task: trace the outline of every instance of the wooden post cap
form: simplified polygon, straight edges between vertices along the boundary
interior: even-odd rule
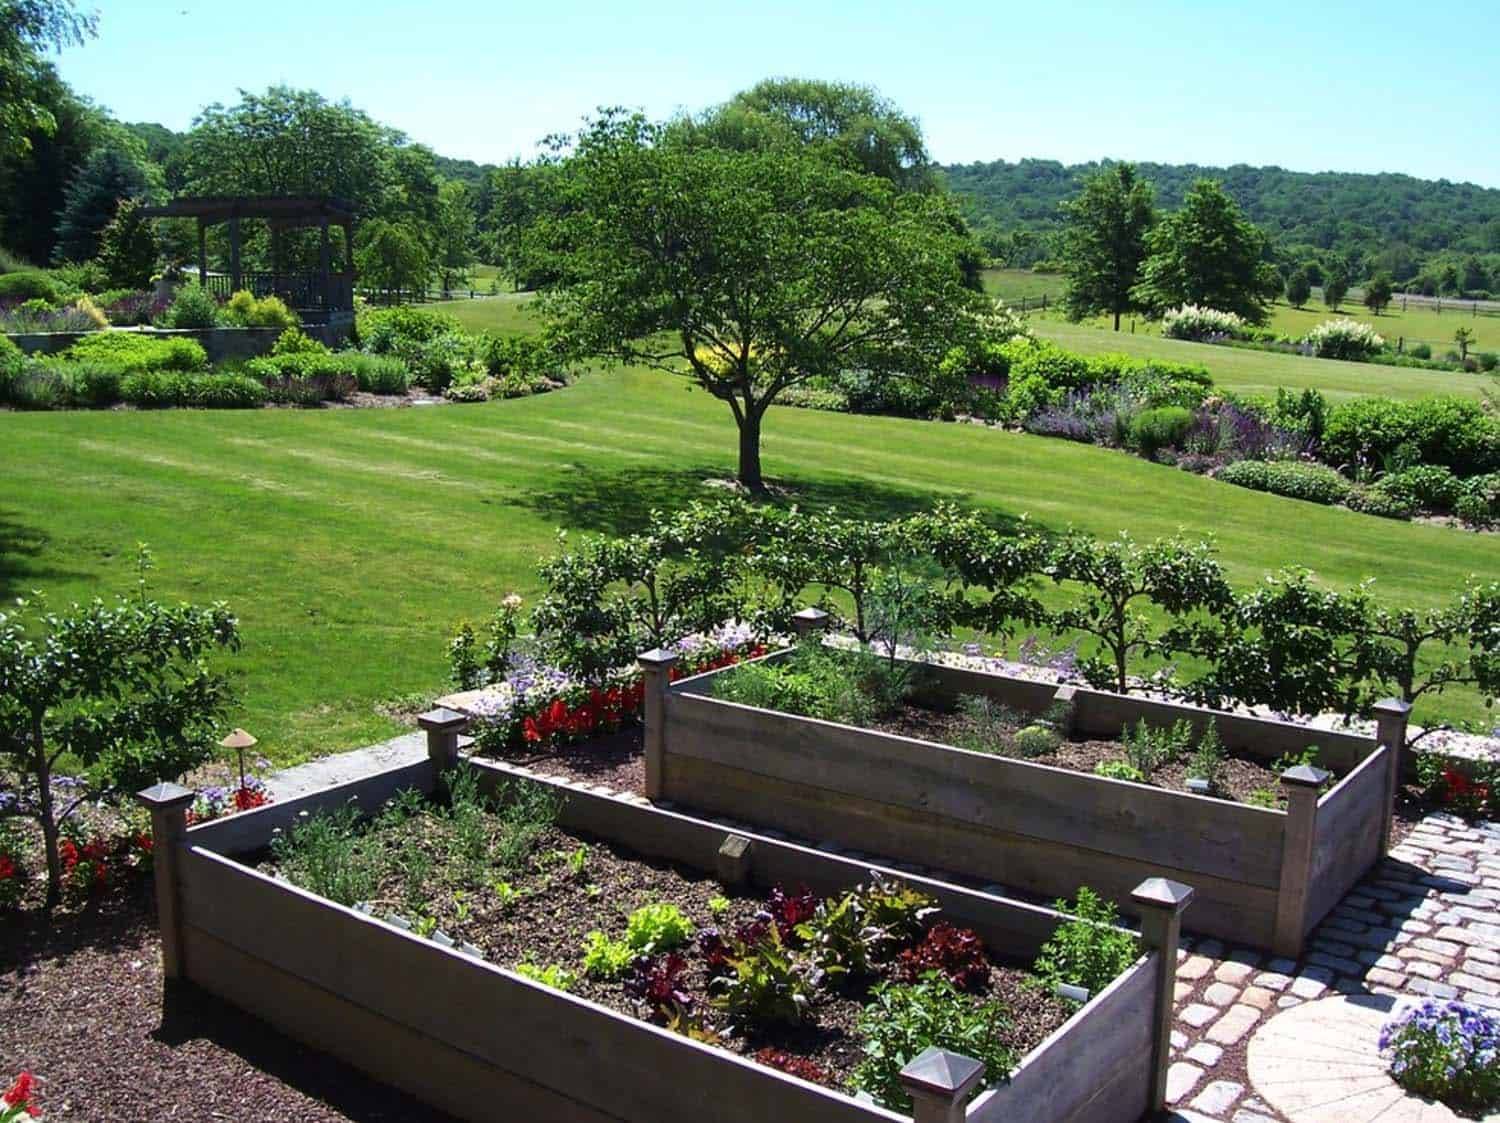
[[[1132,891],[1132,902],[1143,907],[1169,910],[1175,913],[1181,912],[1190,902],[1195,892],[1193,888],[1185,884],[1161,877],[1153,877],[1143,881]]]
[[[417,720],[419,727],[425,730],[443,732],[465,728],[470,720],[468,715],[445,707],[438,707],[419,716]]]
[[[197,798],[197,792],[174,782],[161,782],[135,794],[134,798],[138,804],[152,811],[168,811],[188,805]]]
[[[637,661],[642,668],[647,670],[665,668],[669,667],[679,661],[680,657],[678,653],[659,648],[638,654]]]
[[[899,1080],[908,1091],[958,1101],[969,1092],[985,1072],[983,1063],[967,1056],[931,1045],[900,1069]]]
[[[1376,703],[1372,708],[1374,713],[1381,716],[1403,718],[1410,714],[1412,707],[1410,703],[1394,698],[1388,698]]]
[[[1309,765],[1298,765],[1284,771],[1280,777],[1280,782],[1285,785],[1308,787],[1319,787],[1331,777],[1331,772]]]
[[[806,606],[793,615],[794,620],[809,626],[818,626],[826,622],[829,618],[829,613],[814,606]]]

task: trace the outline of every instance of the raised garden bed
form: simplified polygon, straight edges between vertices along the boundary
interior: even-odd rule
[[[1011,1043],[1023,1057],[1009,1082],[980,1093],[953,1119],[1133,1120],[1161,1104],[1178,916],[1188,891],[1165,882],[1142,887],[1144,955],[1071,1015],[1044,992],[1021,986],[1016,965],[1031,962],[1064,919],[1056,912],[695,818],[491,763],[476,763],[483,789],[508,800],[520,775],[561,804],[555,822],[533,838],[535,860],[514,868],[506,890],[529,902],[525,916],[512,916],[493,890],[478,891],[460,917],[446,874],[432,873],[438,903],[413,927],[401,879],[376,879],[360,909],[335,903],[275,876],[279,864],[302,877],[292,855],[272,839],[292,836],[317,813],[353,806],[373,814],[402,789],[430,793],[453,742],[450,727],[431,731],[434,759],[186,830],[181,819],[191,793],[167,786],[142,795],[152,807],[166,974],[188,979],[279,1027],[445,1109],[468,1118],[669,1120],[701,1117],[708,1102],[716,1119],[877,1120],[904,1116],[746,1058],[768,1046],[817,1062],[836,1086],[858,1056],[846,1024],[869,981],[820,997],[815,1029],[750,1031],[728,1023],[717,1046],[666,1028],[618,981],[584,979],[577,936],[587,928],[621,936],[629,909],[666,897],[696,922],[749,920],[776,885],[803,887],[819,898],[838,897],[879,875],[933,898],[946,922],[973,930],[997,959],[983,982],[1012,1005]],[[914,1068],[908,1075],[922,1123],[967,1097],[972,1082],[957,1078],[947,1093]],[[450,846],[445,821],[417,815],[394,827],[384,843],[400,849],[414,838],[441,854]],[[516,973],[518,959],[579,970],[571,994]],[[709,991],[701,964],[685,975],[688,991]],[[963,1077],[951,1057],[937,1068]]]
[[[1044,761],[974,751],[868,726],[857,727],[715,698],[716,686],[734,667],[669,683],[671,659],[652,652],[641,659],[652,675],[646,694],[646,787],[648,796],[874,852],[929,864],[1043,896],[1067,896],[1089,884],[1124,905],[1140,878],[1159,871],[1194,885],[1198,893],[1191,928],[1297,956],[1308,933],[1387,848],[1407,708],[1383,702],[1376,738],[1072,686],[1062,686],[934,663],[921,665],[919,701],[929,714],[953,710],[961,697],[982,697],[1017,713],[1038,716],[1066,711],[1065,744],[1116,741],[1127,727],[1166,730],[1184,722],[1194,745],[1210,730],[1232,758],[1262,778],[1273,762],[1316,744],[1318,768],[1292,767],[1277,779],[1278,807],[1260,806],[1106,777]]]

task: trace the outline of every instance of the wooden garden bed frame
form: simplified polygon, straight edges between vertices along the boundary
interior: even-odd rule
[[[1212,723],[1224,744],[1267,761],[1313,744],[1343,779],[1319,794],[1328,772],[1299,766],[1281,775],[1286,811],[1247,805],[723,701],[712,696],[715,679],[733,667],[671,682],[675,655],[658,650],[639,657],[646,676],[646,791],[650,798],[968,875],[1014,890],[1061,898],[1086,885],[1129,908],[1131,891],[1144,877],[1160,875],[1192,884],[1197,893],[1189,928],[1297,957],[1314,926],[1387,850],[1409,705],[1391,700],[1378,704],[1375,738],[1156,700],[924,662],[927,703],[950,704],[960,695],[984,695],[1023,713],[1040,714],[1057,701],[1069,704],[1071,735],[1112,738],[1143,719],[1152,727],[1187,719],[1198,736]],[[762,658],[785,659],[790,648]]]
[[[563,992],[261,873],[232,857],[257,853],[302,814],[354,804],[370,813],[401,788],[433,791],[441,769],[456,761],[463,716],[440,710],[424,717],[430,758],[190,829],[184,819],[195,793],[174,784],[160,784],[137,797],[152,811],[156,889],[167,985],[188,980],[290,1035],[464,1119],[655,1122],[710,1119],[730,1123],[785,1119],[806,1123],[872,1123],[906,1117],[806,1082]],[[920,1123],[1011,1123],[1030,1120],[1130,1123],[1163,1105],[1180,916],[1193,891],[1174,882],[1151,878],[1137,888],[1144,955],[1025,1058],[1009,1083],[967,1099],[981,1073],[970,1059],[933,1049],[912,1060],[902,1072]],[[1032,958],[1062,918],[1051,910],[701,818],[652,807],[641,799],[475,759],[490,787],[520,775],[564,794],[561,827],[714,873],[725,882],[806,884],[820,894],[843,891],[882,868],[935,896],[951,920],[973,928],[999,953]]]

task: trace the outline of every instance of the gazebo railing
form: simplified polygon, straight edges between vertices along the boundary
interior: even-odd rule
[[[352,309],[353,277],[346,273],[329,273],[325,289],[322,276],[316,273],[282,272],[241,272],[238,289],[247,290],[258,298],[273,295],[280,298],[292,309],[326,311]],[[227,300],[236,288],[229,274],[209,274],[205,279],[205,287],[216,297]]]

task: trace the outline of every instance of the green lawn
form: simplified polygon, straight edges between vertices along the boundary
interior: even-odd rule
[[[1067,283],[1066,278],[1058,274],[1036,273],[1029,270],[1015,269],[986,269],[983,273],[983,282],[986,293],[1010,304],[1019,304],[1023,299],[1033,305],[1045,295],[1049,305],[1062,299]]]
[[[1393,345],[1403,338],[1407,349],[1419,342],[1429,343],[1436,358],[1458,349],[1453,337],[1456,330],[1462,326],[1473,331],[1475,338],[1470,351],[1500,351],[1500,315],[1481,313],[1475,316],[1463,305],[1439,312],[1423,305],[1410,304],[1403,313],[1399,293],[1383,314],[1376,316],[1357,301],[1346,302],[1336,314],[1318,301],[1298,310],[1284,303],[1274,304],[1268,326],[1277,332],[1298,339],[1319,323],[1333,318],[1349,318],[1369,323]]]
[[[444,673],[444,646],[456,620],[483,615],[509,590],[534,593],[534,563],[552,548],[556,529],[618,531],[640,526],[651,508],[710,494],[701,481],[733,472],[733,423],[725,406],[664,375],[621,370],[546,396],[469,406],[307,411],[0,414],[0,463],[9,485],[0,501],[0,597],[44,588],[56,603],[127,585],[135,543],[150,542],[158,561],[154,586],[164,596],[227,600],[242,619],[245,647],[233,664],[245,705],[235,719],[260,737],[269,756],[286,761],[374,740],[395,727],[379,707],[399,695],[438,688]],[[1107,450],[969,426],[778,409],[767,419],[765,469],[804,502],[877,515],[902,512],[943,497],[1061,529],[1071,524],[1098,534],[1216,533],[1233,579],[1244,584],[1283,564],[1298,562],[1339,585],[1374,575],[1381,594],[1404,603],[1432,604],[1469,573],[1495,571],[1495,538],[1430,526],[1402,524],[1241,490]],[[1446,712],[1477,718],[1477,700],[1457,696]]]
[[[1277,388],[1317,387],[1332,400],[1374,394],[1408,399],[1436,394],[1458,394],[1479,398],[1489,378],[1482,375],[1310,358],[1298,355],[1173,340],[1126,330],[1117,333],[1100,326],[1073,324],[1050,318],[1032,318],[1035,332],[1070,349],[1088,353],[1119,351],[1135,355],[1203,364],[1208,368],[1216,385],[1233,391],[1273,396]]]
[[[473,331],[495,331],[508,334],[530,332],[538,329],[539,321],[531,309],[532,294],[503,291],[497,295],[427,304],[424,308],[444,312],[455,316],[464,328]],[[502,281],[502,290],[507,286]]]

